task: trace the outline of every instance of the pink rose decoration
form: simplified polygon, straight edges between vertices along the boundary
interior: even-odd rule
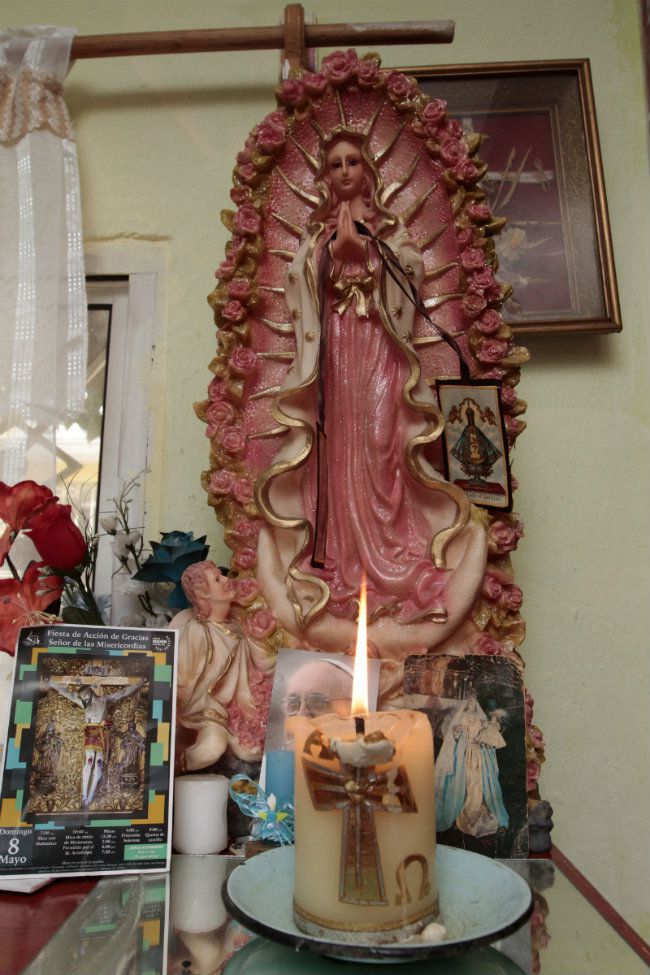
[[[252,162],[251,152],[254,144],[249,135],[246,141],[244,149],[239,151],[236,156],[237,163],[244,165]]]
[[[237,535],[243,538],[251,540],[256,540],[261,528],[261,524],[260,520],[252,521],[246,518],[241,518],[237,523],[235,531],[236,530]]]
[[[255,208],[249,204],[245,204],[238,209],[235,215],[233,223],[235,230],[240,234],[246,236],[255,236],[260,232],[261,226],[261,219]]]
[[[470,648],[472,653],[484,655],[498,655],[504,652],[502,645],[496,640],[487,634],[484,633],[477,637],[472,643]]]
[[[526,690],[524,699],[525,705],[525,720],[527,726],[531,726],[533,717],[534,700],[531,694]]]
[[[208,397],[211,403],[219,401],[220,402],[227,400],[228,396],[227,384],[221,379],[216,376],[210,383],[208,387]]]
[[[252,196],[250,187],[246,186],[234,186],[230,191],[230,199],[238,206],[245,204],[250,203]]]
[[[228,471],[224,470],[220,470],[212,473],[210,477],[209,484],[210,489],[214,494],[225,495],[229,493],[233,482],[233,475]]]
[[[463,127],[458,120],[451,118],[447,118],[444,128],[449,137],[459,140],[463,137],[464,133]]]
[[[483,223],[489,221],[492,215],[490,208],[486,203],[475,203],[467,207],[467,212],[469,217],[476,222]]]
[[[317,97],[321,96],[327,87],[328,81],[327,76],[322,72],[317,73],[308,73],[302,76],[302,80],[305,91],[310,97]]]
[[[488,534],[488,544],[491,550],[499,554],[504,554],[517,548],[518,541],[521,536],[517,530],[513,526],[502,520],[496,520],[490,527]]]
[[[391,98],[400,101],[407,99],[413,96],[417,89],[417,85],[413,78],[396,71],[391,71],[386,80],[386,88]]]
[[[250,297],[252,289],[250,281],[246,278],[239,277],[230,281],[228,285],[228,295],[231,299],[235,299],[241,301],[245,301]]]
[[[495,575],[488,572],[484,579],[482,591],[485,598],[493,602],[497,601],[503,592],[503,587]]]
[[[464,312],[467,317],[471,319],[478,317],[487,307],[487,303],[485,299],[482,295],[470,293],[464,296],[462,303]]]
[[[501,296],[501,288],[495,278],[492,270],[488,267],[484,267],[481,271],[472,275],[469,285],[469,290],[475,293],[480,293],[484,295],[488,301],[497,301]]]
[[[529,792],[534,790],[539,779],[540,773],[540,762],[532,760],[527,763],[526,769],[527,775],[527,791]]]
[[[461,142],[453,138],[449,138],[444,141],[440,147],[440,155],[443,161],[447,166],[454,167],[466,159],[467,153],[465,145]]]
[[[257,144],[262,152],[266,154],[274,154],[280,151],[286,140],[286,126],[275,121],[269,120],[267,117],[259,126],[257,130]]]
[[[241,376],[249,377],[255,373],[258,363],[258,358],[255,352],[251,348],[240,346],[233,350],[229,362],[232,371]]]
[[[493,310],[487,310],[476,323],[476,328],[484,334],[492,334],[498,331],[502,323],[502,319],[500,315]]]
[[[235,698],[227,707],[227,726],[236,737],[244,748],[251,752],[262,753],[265,738],[272,687],[272,677],[251,667],[248,674],[251,696],[251,702],[250,707],[242,708]],[[235,947],[241,947],[241,943]]]
[[[235,553],[234,561],[237,566],[243,570],[247,571],[253,569],[257,562],[257,553],[255,549],[246,547]]]
[[[441,125],[445,120],[447,112],[447,104],[445,100],[441,99],[433,99],[426,104],[422,111],[421,118],[431,135],[435,136]]]
[[[280,91],[280,98],[289,105],[293,107],[297,107],[303,105],[306,101],[306,97],[302,82],[296,79],[288,79],[283,82]]]
[[[245,164],[241,164],[236,167],[236,174],[240,180],[249,186],[255,185],[258,179],[258,171],[252,163],[247,163]]]
[[[346,52],[339,51],[331,54],[324,58],[321,67],[322,72],[328,77],[334,85],[341,85],[351,77],[358,65],[358,59],[355,51],[350,49]]]
[[[220,429],[234,422],[235,416],[235,411],[233,405],[226,401],[216,401],[210,405],[207,411],[208,427],[205,435],[210,438],[214,437]]]
[[[260,609],[251,616],[247,621],[247,627],[250,634],[253,639],[259,640],[263,639],[273,633],[276,628],[276,621],[272,612],[268,609]]]
[[[509,443],[512,445],[520,432],[519,424],[516,418],[506,415],[505,418],[505,423],[506,431]]]
[[[523,594],[521,589],[517,585],[512,585],[504,588],[499,600],[499,605],[511,612],[518,612],[521,607],[523,599]]]
[[[247,309],[237,300],[230,300],[222,307],[221,312],[222,316],[226,321],[237,324],[245,320],[247,316]]]
[[[236,269],[244,256],[245,246],[245,240],[237,236],[233,238],[231,246],[229,248],[225,259],[215,273],[217,278],[228,280],[232,277]]]
[[[468,247],[475,241],[475,235],[472,229],[468,227],[456,228],[456,238],[459,246],[462,250]]]
[[[245,505],[251,503],[254,497],[252,485],[251,485],[250,481],[244,478],[237,478],[232,482],[231,492],[236,501],[241,505]]]
[[[478,177],[479,173],[478,167],[470,160],[466,159],[454,167],[454,175],[460,182],[467,183],[474,183]]]
[[[237,267],[237,263],[233,258],[227,257],[218,267],[215,272],[215,278],[223,280],[229,280],[233,275]]]
[[[482,249],[474,247],[475,248],[469,248],[463,251],[460,256],[460,262],[465,271],[473,271],[484,268],[485,264],[484,254]]]
[[[507,409],[514,407],[517,401],[517,395],[514,387],[507,385],[502,385],[500,395],[502,406]]]
[[[360,88],[368,89],[376,85],[379,78],[379,65],[373,58],[366,60],[361,60],[358,65],[357,72],[357,77]]]
[[[224,449],[231,455],[237,457],[245,454],[247,438],[244,430],[240,427],[227,427],[221,437],[221,443]]]
[[[278,108],[266,116],[263,122],[269,122],[277,125],[286,126],[287,120],[286,114],[284,110]]]
[[[255,599],[259,593],[259,585],[254,578],[244,578],[236,582],[236,601],[238,605],[245,606],[250,605]]]
[[[492,364],[499,363],[506,355],[508,351],[508,343],[502,340],[493,338],[482,339],[476,357],[481,362]]]
[[[540,750],[544,748],[544,740],[542,731],[536,726],[531,726],[529,730],[531,741],[533,746],[536,750]]]

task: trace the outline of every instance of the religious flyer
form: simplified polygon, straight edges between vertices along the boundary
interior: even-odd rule
[[[62,625],[23,628],[18,642],[0,797],[0,876],[113,873],[168,870],[170,864],[177,634],[175,630]]]

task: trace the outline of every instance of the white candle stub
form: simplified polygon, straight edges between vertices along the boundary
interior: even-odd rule
[[[213,774],[198,774],[176,777],[174,784],[174,804],[173,847],[177,852],[187,854],[204,854],[219,853],[226,848],[228,841],[226,816],[229,782],[225,776]]]

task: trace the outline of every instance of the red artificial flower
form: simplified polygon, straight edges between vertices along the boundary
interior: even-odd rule
[[[3,564],[17,533],[24,528],[29,527],[30,519],[48,506],[55,504],[57,500],[50,489],[31,480],[26,480],[10,486],[0,481],[0,522],[4,522],[5,526],[0,535],[0,565]]]
[[[52,568],[64,573],[79,565],[87,553],[87,545],[84,536],[71,519],[71,506],[58,504],[49,506],[30,520],[31,538],[42,559]]]
[[[13,654],[20,627],[38,625],[58,619],[45,612],[60,597],[63,590],[63,580],[57,575],[49,574],[44,563],[32,563],[26,571],[22,580],[0,580],[0,650]]]
[[[56,498],[50,489],[31,480],[26,480],[10,486],[0,481],[0,519],[16,533],[27,526],[31,516],[41,511],[46,507],[56,502]]]
[[[14,537],[14,533],[10,526],[6,526],[0,535],[0,565],[2,565],[12,545]]]

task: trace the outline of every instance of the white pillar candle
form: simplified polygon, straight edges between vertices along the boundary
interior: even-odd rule
[[[173,847],[178,853],[193,854],[219,853],[227,847],[228,840],[226,815],[228,795],[229,781],[225,776],[213,774],[200,774],[176,777],[174,785],[174,808]]]
[[[342,940],[391,941],[418,931],[438,916],[438,901],[435,868],[435,816],[433,739],[426,716],[413,710],[366,714],[364,734],[356,733],[354,719],[328,715],[311,719],[300,717],[289,719],[295,736],[295,770],[296,868],[293,916],[299,928],[313,935],[333,934]]]
[[[225,857],[207,856],[177,856],[172,859],[171,878],[171,897],[170,920],[171,926],[177,930],[194,934],[210,932],[220,928],[228,918],[222,897],[222,887],[226,876],[228,861]]]

